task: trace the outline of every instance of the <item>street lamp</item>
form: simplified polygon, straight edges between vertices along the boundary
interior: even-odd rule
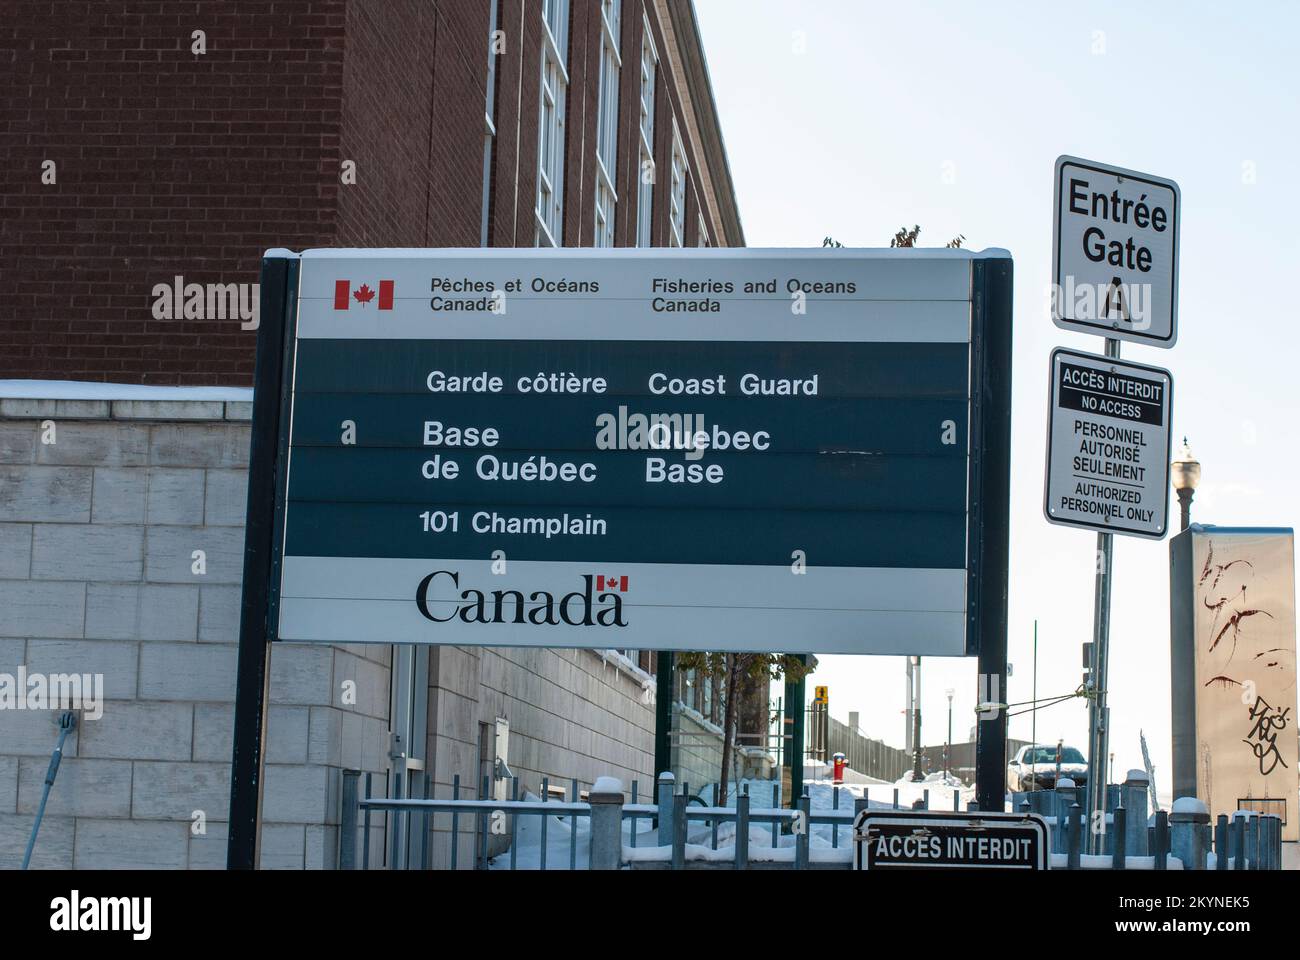
[[[944,759],[944,773],[946,781],[949,774],[950,754],[952,739],[952,710],[953,698],[955,691],[953,688],[947,688],[945,692],[948,700],[948,727],[947,740],[945,744]]]
[[[1190,507],[1195,490],[1200,480],[1201,464],[1193,456],[1185,436],[1177,458],[1172,462],[1170,474],[1173,487],[1178,497],[1180,508],[1180,530],[1186,530],[1190,522]]]

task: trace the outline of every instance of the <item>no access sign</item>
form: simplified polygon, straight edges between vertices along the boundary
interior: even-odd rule
[[[1169,348],[1177,339],[1177,286],[1180,191],[1175,181],[1063,155],[1055,164],[1052,309],[1054,324],[1063,329]]]
[[[1048,522],[1162,540],[1165,534],[1168,511],[1171,391],[1172,375],[1160,368],[1057,348],[1052,352],[1045,512]]]
[[[856,818],[854,829],[855,852],[854,865],[856,870],[916,870],[930,868],[957,869],[1045,870],[1049,868],[1047,824],[1040,815],[973,812],[944,814],[918,811],[864,810]]]

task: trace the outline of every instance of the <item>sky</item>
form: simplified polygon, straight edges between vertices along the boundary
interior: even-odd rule
[[[1295,527],[1297,522],[1298,308],[1289,288],[1300,266],[1300,108],[1294,85],[1295,38],[1300,32],[1300,3],[1110,3],[695,0],[748,246],[819,246],[827,235],[850,247],[883,247],[901,226],[921,225],[920,246],[940,246],[960,233],[969,249],[1006,248],[1015,262],[1009,645],[1009,702],[1031,700],[1034,623],[1038,623],[1038,697],[1071,693],[1081,683],[1081,647],[1093,630],[1095,533],[1049,525],[1042,516],[1049,355],[1056,345],[1101,354],[1101,338],[1058,330],[1048,312],[1054,161],[1063,153],[1174,179],[1182,193],[1178,343],[1170,350],[1125,343],[1122,357],[1167,368],[1173,373],[1173,436],[1187,436],[1203,471],[1192,509],[1193,521],[1223,525]],[[1142,765],[1138,730],[1145,730],[1162,795],[1170,788],[1168,543],[1116,536],[1109,683],[1115,776]],[[829,685],[832,715],[844,720],[852,709],[867,734],[903,746],[905,681],[901,657],[824,657],[808,683]],[[965,740],[974,722],[976,670],[973,658],[924,658],[922,707],[924,743],[945,741],[948,688],[954,689],[954,740]],[[1081,698],[1038,712],[1037,739],[1087,747],[1087,708]],[[1011,719],[1011,737],[1030,739],[1028,714]],[[1177,500],[1171,496],[1170,524],[1177,530]]]

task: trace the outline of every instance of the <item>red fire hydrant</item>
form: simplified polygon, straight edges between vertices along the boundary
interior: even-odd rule
[[[833,755],[833,783],[838,784],[843,782],[846,760],[845,753],[838,752]]]

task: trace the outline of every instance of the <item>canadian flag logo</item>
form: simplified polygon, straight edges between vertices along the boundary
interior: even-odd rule
[[[376,296],[376,291],[364,282],[353,292],[350,280],[335,280],[334,310],[349,310],[350,301],[354,300],[364,309]],[[378,284],[378,310],[393,310],[394,292],[394,280],[380,280]]]
[[[616,590],[620,592],[626,592],[628,588],[629,579],[627,575],[619,576],[615,576],[597,575],[596,582],[597,591]]]

